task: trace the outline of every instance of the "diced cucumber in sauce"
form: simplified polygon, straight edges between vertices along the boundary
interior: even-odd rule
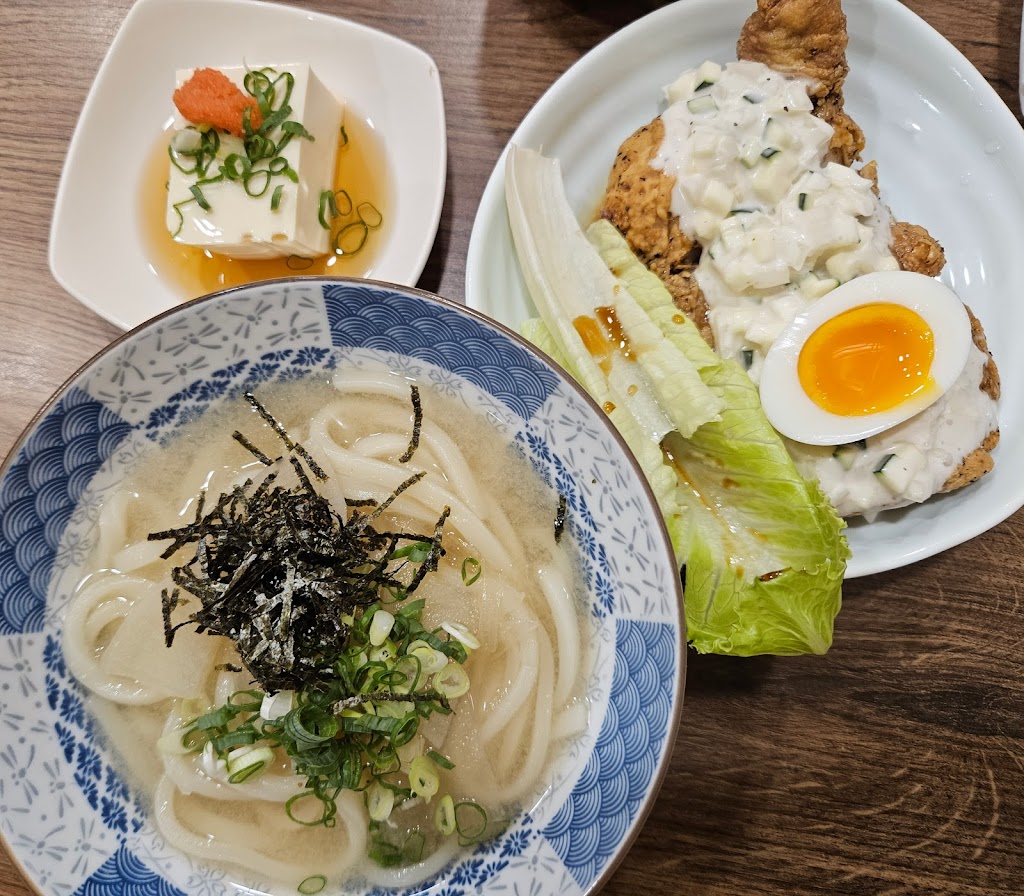
[[[762,160],[760,140],[750,140],[742,147],[739,157],[740,162],[748,169],[752,168]]]
[[[701,64],[696,71],[696,91],[711,85],[717,82],[722,73],[722,67],[718,64],[709,60]]]
[[[810,299],[816,299],[820,298],[840,285],[838,280],[834,278],[820,278],[813,274],[809,274],[799,282],[799,287],[804,296]]]
[[[894,448],[892,452],[884,455],[874,471],[880,482],[894,495],[901,495],[905,493],[916,475],[922,467],[925,461],[924,455],[914,446],[906,444]]]
[[[850,470],[856,462],[858,458],[866,449],[866,443],[863,439],[856,442],[844,444],[836,447],[833,452],[833,456],[845,470]]]
[[[764,131],[764,139],[766,144],[779,147],[784,145],[789,141],[789,136],[785,127],[773,118],[769,118],[766,123]]]
[[[687,101],[687,107],[690,112],[694,114],[701,114],[717,110],[718,107],[714,99],[708,95],[696,97]]]

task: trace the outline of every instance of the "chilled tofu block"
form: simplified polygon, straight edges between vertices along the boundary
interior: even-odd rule
[[[200,144],[202,122],[189,122],[177,113],[172,148],[185,150],[171,157],[166,224],[176,241],[236,258],[262,258],[286,255],[314,257],[329,252],[331,233],[322,223],[321,197],[324,191],[332,191],[336,156],[344,108],[305,63],[259,68],[274,85],[274,95],[267,120],[256,129],[274,147],[284,146],[266,159],[247,149],[243,138],[219,130],[214,141],[207,137],[206,147],[216,145],[216,153],[204,159],[203,171],[182,171],[194,166],[195,156],[187,154]],[[246,66],[217,69],[248,96],[254,91],[245,91]],[[177,71],[178,87],[191,79],[194,69]],[[286,116],[273,114],[285,103],[290,109]],[[294,80],[286,100],[289,74]]]

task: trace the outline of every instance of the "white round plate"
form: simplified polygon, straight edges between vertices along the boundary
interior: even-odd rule
[[[138,0],[125,18],[90,89],[70,145],[56,199],[50,237],[49,264],[55,279],[72,295],[107,320],[127,330],[190,298],[158,275],[150,263],[140,227],[140,183],[156,143],[174,113],[171,97],[177,69],[205,66],[307,62],[334,95],[345,100],[347,113],[368,121],[384,151],[392,212],[379,250],[367,277],[413,286],[424,267],[437,230],[444,196],[447,155],[445,120],[440,75],[429,54],[391,35],[337,17],[257,0]]]
[[[1024,327],[1024,305],[1017,301],[1019,244],[1024,225],[1024,130],[978,71],[938,33],[896,0],[847,0],[850,74],[845,87],[846,108],[866,133],[865,159],[878,159],[882,195],[898,218],[926,226],[945,248],[947,264],[942,277],[980,317],[1002,377],[1001,438],[994,471],[970,487],[905,510],[886,513],[871,523],[854,522],[847,531],[853,555],[846,575],[853,577],[897,568],[966,541],[1005,519],[1024,503],[1024,469],[1013,461],[1024,452],[1024,355],[1011,344]],[[706,59],[731,61],[741,25],[754,8],[754,0],[681,0],[639,20],[606,40],[568,70],[528,114],[510,141],[560,159],[569,199],[582,218],[595,211],[620,142],[663,110],[662,87]],[[504,154],[485,189],[472,233],[466,273],[466,303],[513,327],[535,313],[520,274],[508,228],[503,189]]]

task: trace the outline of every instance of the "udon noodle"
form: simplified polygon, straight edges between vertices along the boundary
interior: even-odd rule
[[[410,756],[433,750],[454,762],[454,769],[441,769],[441,792],[480,805],[495,824],[537,794],[538,782],[557,742],[586,725],[586,706],[579,693],[585,662],[576,569],[554,534],[557,497],[487,419],[425,386],[419,445],[408,462],[398,460],[409,447],[412,422],[409,381],[382,369],[347,369],[328,383],[305,382],[264,389],[258,397],[327,472],[318,489],[338,510],[348,499],[380,502],[415,471],[426,470],[424,478],[398,495],[381,524],[431,533],[443,506],[452,510],[444,526],[444,557],[415,593],[424,600],[423,625],[470,633],[479,643],[464,665],[471,684],[468,693],[452,701],[452,714],[429,716],[401,753]],[[264,476],[266,469],[229,436],[237,428],[268,451],[282,448],[270,428],[239,399],[234,410],[209,414],[145,456],[127,483],[103,505],[92,569],[69,604],[64,630],[64,651],[72,672],[95,696],[91,704],[132,775],[150,789],[156,826],[171,845],[203,860],[242,866],[257,875],[292,885],[316,874],[334,882],[355,877],[383,885],[405,885],[427,877],[447,864],[459,848],[458,837],[427,835],[425,854],[406,868],[381,868],[366,860],[370,839],[365,794],[346,790],[338,799],[334,827],[298,825],[282,808],[305,784],[281,750],[260,776],[231,784],[214,761],[183,746],[180,733],[195,716],[252,687],[252,675],[231,669],[238,661],[232,641],[181,627],[170,649],[165,646],[160,596],[179,557],[159,558],[165,544],[146,537],[192,518],[201,489],[214,496],[249,478]],[[385,826],[402,829],[427,828],[435,810],[418,797],[395,808]],[[467,557],[480,564],[480,579],[467,587],[463,569]]]

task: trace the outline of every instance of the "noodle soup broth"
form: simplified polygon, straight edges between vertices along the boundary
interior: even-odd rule
[[[509,423],[495,415],[492,400],[452,397],[426,376],[414,380],[366,358],[310,379],[256,389],[257,400],[283,425],[283,437],[239,395],[173,433],[162,445],[142,446],[126,480],[108,483],[83,578],[66,610],[63,645],[69,668],[89,691],[89,703],[134,785],[149,798],[149,831],[197,862],[229,867],[232,878],[293,893],[296,887],[406,886],[428,880],[468,847],[504,832],[519,811],[533,811],[546,792],[559,786],[567,752],[590,736],[587,682],[606,645],[594,644],[595,627],[586,610],[586,580],[571,513],[564,531],[559,530],[559,495],[535,469]],[[343,520],[361,512],[380,533],[410,532],[428,539],[438,530],[443,553],[411,593],[385,598],[382,608],[394,615],[415,600],[423,600],[422,627],[447,642],[465,641],[467,690],[444,701],[451,711],[420,718],[415,735],[398,747],[385,775],[364,755],[358,789],[334,793],[328,826],[322,805],[307,790],[293,750],[264,737],[242,747],[253,750],[270,742],[272,754],[253,777],[233,781],[229,747],[216,751],[191,724],[226,705],[252,701],[256,730],[278,730],[267,701],[275,692],[254,679],[231,637],[200,632],[185,620],[200,606],[196,596],[180,589],[179,604],[167,610],[174,572],[196,558],[195,545],[160,556],[174,540],[147,536],[187,526],[232,489],[297,488],[305,475]],[[409,705],[398,700],[370,705],[370,697],[339,714],[393,718]],[[414,760],[436,779],[435,793],[412,785]],[[293,709],[305,693],[301,687],[279,690]],[[165,648],[165,626],[178,626],[171,649]],[[307,455],[288,449],[288,439],[300,443]],[[238,733],[241,715],[224,726]],[[358,693],[389,690],[382,684]],[[409,569],[397,575],[408,586]]]

